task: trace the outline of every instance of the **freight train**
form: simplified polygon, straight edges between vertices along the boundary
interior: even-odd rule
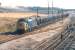
[[[63,15],[50,16],[33,16],[25,18],[21,18],[17,20],[16,25],[17,28],[16,29],[14,32],[8,32],[0,33],[1,34],[8,34],[6,35],[10,34],[14,34],[12,35],[18,34],[19,35],[24,34],[24,33],[33,31],[35,29],[46,26],[46,25],[51,24],[64,19],[64,18],[68,17],[69,14],[65,14]]]
[[[65,18],[68,17],[69,14],[65,14],[63,15],[51,16],[33,16],[26,18],[22,18],[18,19],[17,24],[17,30],[20,30],[18,31],[23,30],[24,34],[26,32],[30,32],[37,28],[41,27],[45,27],[43,26],[54,23],[60,20],[63,20]],[[21,34],[22,34],[22,33],[21,32]],[[63,19],[62,19],[62,18],[63,18]]]

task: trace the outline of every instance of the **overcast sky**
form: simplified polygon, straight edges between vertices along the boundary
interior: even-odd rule
[[[30,6],[34,6],[47,7],[48,1],[49,1],[49,4],[51,8],[52,0],[1,0],[0,1],[2,4],[2,6],[9,6],[13,7],[18,6],[26,6],[26,7]],[[75,0],[53,0],[54,4],[53,2],[54,7],[56,7],[68,9],[75,9]]]

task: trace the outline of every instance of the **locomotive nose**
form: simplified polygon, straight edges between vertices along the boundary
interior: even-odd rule
[[[24,29],[24,22],[19,22],[18,25],[18,29]]]
[[[29,28],[28,25],[28,24],[25,19],[26,18],[22,18],[18,20],[17,23],[17,30],[20,30],[24,32],[27,32]]]

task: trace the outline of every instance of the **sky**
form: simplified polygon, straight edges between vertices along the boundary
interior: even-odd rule
[[[9,6],[13,7],[18,6],[23,6],[27,7],[31,6],[32,7],[36,6],[43,7],[48,7],[48,1],[49,3],[50,8],[52,5],[52,0],[0,0],[0,2],[3,4],[0,6],[5,6],[9,7]],[[74,7],[75,3],[75,0],[53,0],[53,6],[56,7],[68,9],[75,9],[75,5]]]

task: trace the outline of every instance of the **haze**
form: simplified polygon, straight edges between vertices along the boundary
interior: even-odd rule
[[[2,6],[9,6],[13,7],[18,6],[23,6],[27,7],[31,6],[31,7],[35,6],[46,7],[48,6],[48,1],[49,1],[50,8],[52,6],[51,3],[52,5],[52,0],[1,0],[0,1],[2,4]],[[53,0],[54,4],[53,2],[54,7],[64,8],[67,9],[75,9],[75,5],[74,7],[75,3],[74,4],[75,0]]]

